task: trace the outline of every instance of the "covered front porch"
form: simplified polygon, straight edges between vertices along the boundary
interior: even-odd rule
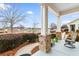
[[[33,54],[32,56],[79,56],[79,43],[75,43],[76,48],[74,49],[68,48],[64,46],[64,40],[60,40],[62,41],[59,41],[56,45],[52,47],[50,52],[48,53],[46,53],[40,50]]]
[[[40,50],[34,54],[32,55],[35,56],[41,56],[50,55],[48,56],[53,55],[57,56],[60,55],[64,55],[62,56],[66,55],[70,56],[71,55],[79,55],[79,51],[78,53],[79,47],[79,43],[75,43],[76,48],[74,49],[70,49],[64,46],[64,40],[61,40],[63,35],[62,36],[61,29],[61,17],[65,15],[79,12],[79,4],[75,3],[77,4],[73,3],[69,3],[71,4],[65,3],[45,3],[41,4],[41,19],[42,17],[41,22],[41,35],[39,37],[39,48]],[[59,41],[56,45],[51,48],[51,38],[50,37],[51,33],[48,33],[48,10],[52,12],[57,18],[56,21],[57,19],[57,27],[56,34],[59,40]],[[70,28],[69,29],[70,31]]]

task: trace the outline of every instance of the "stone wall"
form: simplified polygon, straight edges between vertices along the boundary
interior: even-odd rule
[[[51,50],[51,36],[50,35],[44,36],[40,35],[39,40],[40,43],[39,48],[41,51],[48,52]]]

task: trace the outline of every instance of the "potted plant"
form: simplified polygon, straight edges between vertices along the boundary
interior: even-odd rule
[[[52,35],[51,38],[51,46],[52,46],[56,45],[54,44],[58,42],[58,37],[56,35]]]

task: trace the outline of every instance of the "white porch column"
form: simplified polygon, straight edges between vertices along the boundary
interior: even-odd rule
[[[57,16],[57,32],[61,32],[61,21],[60,16]]]
[[[41,19],[42,17],[41,22],[41,35],[42,35],[46,36],[48,33],[48,6],[46,4],[42,4],[41,7]]]
[[[57,35],[58,39],[61,39],[62,35],[61,37],[61,21],[60,16],[57,16],[57,26],[56,37]]]
[[[67,27],[68,25],[69,33],[71,30],[70,25],[68,23]]]
[[[51,48],[51,38],[49,34],[48,36],[48,8],[47,4],[42,4],[41,7],[41,18],[42,16],[41,23],[41,34],[39,38],[40,46],[39,44],[39,49],[44,52],[49,52]]]
[[[75,32],[78,28],[78,24],[75,24]]]

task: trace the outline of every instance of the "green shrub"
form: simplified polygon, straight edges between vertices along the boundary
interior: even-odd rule
[[[51,34],[51,38],[54,39],[56,36],[56,34]]]
[[[38,35],[36,34],[26,34],[12,38],[9,38],[7,41],[6,37],[4,40],[1,36],[0,41],[0,52],[2,52],[10,50],[15,48],[22,44],[28,40],[31,42],[35,42],[36,40],[37,38],[38,40]]]
[[[35,42],[36,40],[37,38],[38,40],[38,35],[36,34],[24,34],[23,36],[23,40],[27,41],[27,40],[31,42]]]
[[[7,40],[0,40],[0,52],[7,51],[8,49],[9,41]]]
[[[22,44],[22,38],[20,37],[19,37],[12,39],[7,39],[9,40],[5,39],[2,39],[1,37],[0,42],[0,52],[2,52],[10,50],[15,48],[21,44]]]
[[[58,36],[57,38],[56,34],[52,34],[51,37],[53,43],[57,43],[58,41]]]

